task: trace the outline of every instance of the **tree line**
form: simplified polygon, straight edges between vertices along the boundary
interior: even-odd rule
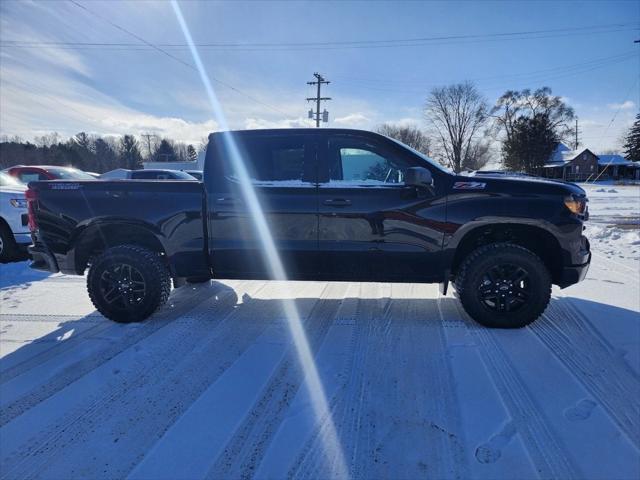
[[[575,136],[575,112],[561,97],[554,95],[549,87],[507,91],[491,106],[472,83],[466,82],[432,89],[424,105],[425,127],[390,124],[379,125],[377,132],[397,139],[457,172],[481,169],[491,158],[499,155],[504,168],[512,171],[534,173],[545,164],[559,142],[572,143]],[[88,171],[100,173],[117,168],[141,169],[143,160],[162,161],[179,161],[196,160],[198,151],[206,147],[206,138],[197,146],[182,143],[150,134],[143,134],[138,138],[133,135],[118,137],[102,137],[81,132],[65,141],[56,133],[36,137],[33,142],[26,142],[19,138],[0,138],[0,168],[21,164],[69,165]],[[626,137],[624,154],[628,160],[640,161],[640,113]]]
[[[397,139],[437,160],[454,171],[476,170],[485,165],[498,149],[503,167],[510,171],[534,173],[547,162],[559,142],[573,143],[575,136],[575,112],[561,97],[554,95],[549,87],[543,87],[533,91],[529,89],[507,91],[491,106],[472,83],[467,82],[432,89],[424,107],[426,128],[388,124],[384,124],[378,128],[378,132]],[[624,155],[629,160],[640,161],[640,113],[627,135],[624,147]]]
[[[142,160],[157,161],[196,161],[199,151],[206,142],[201,143],[198,147],[153,135],[143,135],[141,141],[133,135],[124,135],[120,137],[104,137],[81,132],[64,141],[58,133],[53,133],[35,137],[33,142],[25,141],[18,137],[0,137],[0,170],[17,164],[26,165],[50,165],[71,166],[87,171],[102,173],[118,168],[137,169],[142,168]]]

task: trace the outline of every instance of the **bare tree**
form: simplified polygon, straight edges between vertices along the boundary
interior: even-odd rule
[[[408,126],[384,123],[376,129],[377,133],[393,138],[426,155],[430,155],[431,140],[424,132],[415,126]]]
[[[61,139],[60,135],[56,132],[51,132],[53,133],[46,134],[39,136],[34,137],[34,142],[37,146],[42,147],[50,147],[59,143],[60,143]]]
[[[460,172],[463,165],[477,153],[478,143],[482,141],[484,135],[483,128],[487,121],[488,115],[488,104],[473,84],[469,82],[434,88],[431,92],[426,104],[425,111],[426,117],[434,133],[438,153],[444,162],[450,166],[454,172]]]
[[[159,145],[160,140],[159,136],[154,133],[144,133],[140,135],[142,143],[146,151],[147,157],[145,158],[151,159]]]
[[[517,120],[522,117],[531,118],[545,116],[549,121],[549,129],[561,140],[573,140],[575,133],[575,126],[571,123],[575,118],[574,110],[566,104],[561,97],[552,95],[552,90],[548,87],[542,87],[532,92],[529,88],[520,91],[508,90],[497,100],[496,104],[491,110],[490,114],[494,120],[494,132],[498,134],[504,132],[506,141],[511,141]]]
[[[203,136],[205,137],[202,137],[198,145],[197,149],[198,153],[201,153],[206,151],[208,144],[209,141],[208,136]]]

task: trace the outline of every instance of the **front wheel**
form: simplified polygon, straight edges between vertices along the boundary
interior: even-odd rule
[[[2,221],[0,221],[0,262],[4,263],[12,261],[16,256],[17,251],[17,247],[12,233],[8,226]]]
[[[536,320],[544,311],[549,303],[551,292],[551,279],[547,268],[538,256],[524,247],[507,243],[497,243],[483,246],[475,250],[462,262],[454,284],[461,302],[466,312],[479,323],[488,327],[507,328],[521,328]]]
[[[171,279],[167,268],[157,254],[144,248],[133,245],[122,245],[108,249],[92,261],[87,278],[87,289],[92,302],[98,311],[108,318],[117,322],[126,323],[141,321],[153,314],[168,299],[171,288]]]

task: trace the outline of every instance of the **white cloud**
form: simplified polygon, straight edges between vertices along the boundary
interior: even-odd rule
[[[359,127],[363,127],[370,122],[370,118],[365,115],[361,113],[353,113],[345,116],[339,117],[333,120],[334,123],[342,126]]]
[[[249,129],[264,129],[287,128],[301,128],[314,126],[313,125],[312,121],[305,118],[300,117],[292,119],[274,120],[269,120],[261,118],[247,118],[244,122],[244,128]]]
[[[622,103],[614,103],[606,105],[611,109],[616,110],[630,110],[635,109],[636,106],[634,102],[630,100],[628,100]]]

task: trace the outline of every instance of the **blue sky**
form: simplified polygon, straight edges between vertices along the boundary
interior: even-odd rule
[[[213,82],[232,128],[306,126],[307,98],[312,92],[306,83],[317,70],[332,82],[326,89],[331,126],[373,128],[384,121],[425,125],[422,107],[431,87],[472,79],[491,104],[504,90],[547,85],[574,107],[580,119],[583,143],[597,151],[616,147],[623,131],[631,124],[640,104],[640,43],[640,1],[461,2],[278,2],[258,1],[212,2],[184,1],[180,3],[196,43],[253,44],[249,47],[201,47],[200,51],[210,75],[242,93]],[[181,44],[185,42],[170,4],[150,1],[78,1],[85,9],[69,1],[22,2],[3,0],[0,4],[0,133],[28,138],[55,130],[66,137],[82,130],[107,135],[153,132],[193,143],[217,127],[196,71],[139,41],[139,37],[153,44]],[[518,36],[423,41],[416,45],[353,46],[333,43],[495,34],[553,30],[553,32]],[[193,63],[187,48],[166,45],[163,49],[187,63]]]

